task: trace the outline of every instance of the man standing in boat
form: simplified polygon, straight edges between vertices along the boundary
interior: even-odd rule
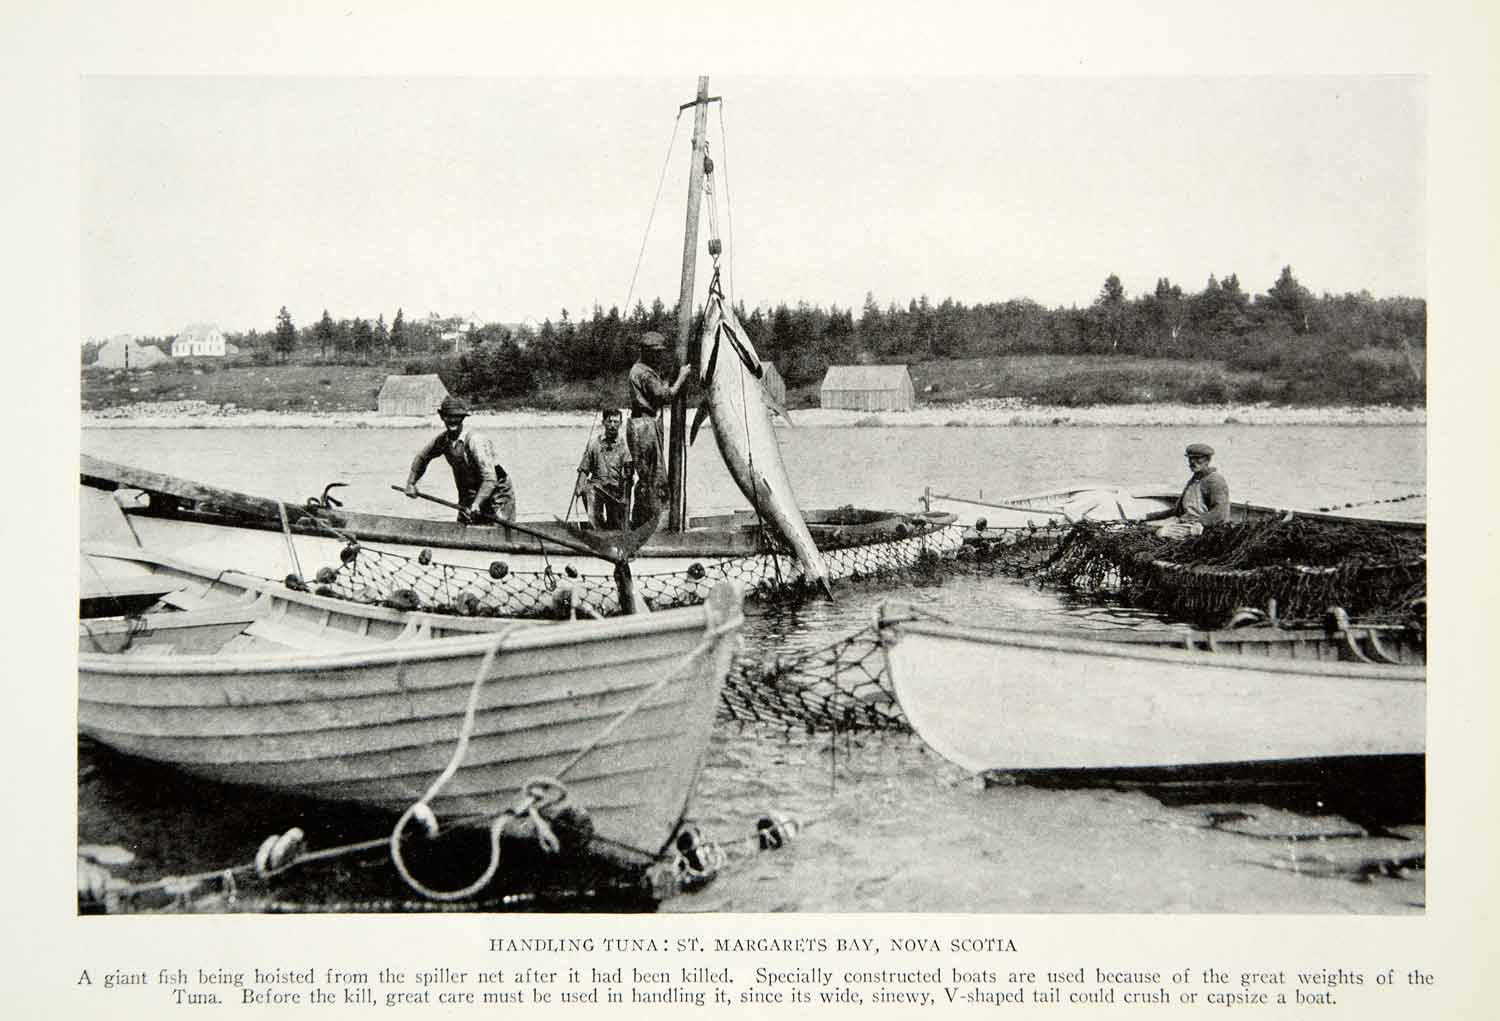
[[[659,332],[647,331],[640,338],[638,359],[629,372],[631,418],[627,433],[628,446],[635,466],[636,480],[630,523],[632,528],[656,518],[666,501],[666,458],[660,410],[668,406],[687,382],[690,367],[683,364],[671,386],[665,383],[652,363],[662,362],[666,346],[664,337]]]
[[[1155,530],[1163,537],[1177,539],[1201,534],[1204,528],[1226,523],[1230,521],[1230,499],[1228,481],[1210,463],[1215,450],[1207,444],[1195,443],[1187,446],[1185,452],[1191,475],[1179,499],[1173,507],[1145,515],[1139,520],[1148,521],[1168,519]]]
[[[597,528],[619,530],[626,526],[626,505],[633,464],[629,447],[620,432],[622,414],[617,408],[607,408],[602,412],[603,432],[589,441],[579,468],[578,490],[588,508],[590,519]]]
[[[421,449],[412,461],[404,491],[409,498],[417,498],[416,483],[423,475],[429,463],[440,456],[446,459],[453,473],[461,508],[458,521],[480,523],[514,519],[516,506],[512,484],[487,437],[467,425],[470,408],[463,399],[450,396],[443,400],[437,411],[445,429]]]

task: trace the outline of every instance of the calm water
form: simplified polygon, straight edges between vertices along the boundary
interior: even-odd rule
[[[1424,837],[1421,763],[1382,763],[1375,771],[1332,768],[1252,790],[1119,785],[1109,788],[980,787],[910,737],[770,735],[725,728],[716,734],[697,807],[707,835],[726,843],[751,833],[757,816],[776,810],[806,823],[798,840],[779,852],[744,856],[705,890],[666,902],[668,911],[1397,912],[1422,910],[1424,871],[1379,866],[1422,854]],[[852,504],[913,510],[921,489],[993,496],[1038,491],[1083,477],[1119,483],[1181,481],[1183,445],[1196,439],[1212,443],[1235,495],[1271,503],[1322,506],[1396,497],[1425,490],[1425,429],[1402,427],[1218,427],[1208,428],[790,428],[780,432],[789,474],[805,508]],[[88,430],[81,439],[85,453],[260,494],[300,500],[337,481],[346,507],[411,514],[421,508],[391,491],[427,430],[204,430]],[[245,794],[133,768],[93,748],[81,754],[80,842],[125,845],[139,857],[124,874],[135,880],[247,861],[273,818],[308,828],[314,846],[378,834],[379,822],[354,814],[308,818],[306,805],[258,800],[253,820],[246,819]],[[1104,623],[1167,626],[1145,615],[1066,603],[1050,593],[1003,579],[956,578],[924,587],[845,589],[837,603],[754,609],[746,640],[752,651],[817,647],[870,622],[881,600],[896,596],[974,623],[1083,628]],[[522,515],[564,513],[587,429],[490,430],[516,483]],[[703,512],[743,505],[709,438],[703,436],[690,455],[690,505]],[[334,899],[358,900],[363,876],[341,868]],[[451,488],[444,465],[433,466],[429,485],[438,494]],[[285,898],[329,896],[294,887]]]

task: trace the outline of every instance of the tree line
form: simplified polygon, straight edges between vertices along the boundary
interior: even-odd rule
[[[1130,297],[1116,274],[1109,274],[1090,305],[1049,308],[1025,298],[968,305],[948,298],[934,305],[925,295],[903,304],[881,304],[869,293],[859,310],[803,303],[747,309],[741,301],[735,310],[762,356],[774,362],[789,387],[819,383],[830,364],[887,363],[1036,354],[1123,356],[1219,361],[1229,370],[1268,373],[1287,382],[1280,395],[1292,400],[1315,400],[1329,389],[1359,400],[1423,400],[1421,360],[1426,346],[1426,302],[1418,297],[1373,298],[1368,292],[1316,295],[1300,283],[1287,265],[1262,293],[1249,294],[1234,273],[1209,277],[1204,287],[1192,293],[1163,276],[1150,292]],[[623,375],[635,358],[637,338],[648,329],[675,337],[677,309],[657,299],[626,312],[597,305],[579,317],[565,310],[539,324],[471,323],[461,317],[408,320],[398,307],[388,326],[383,316],[334,320],[326,310],[316,322],[298,327],[283,307],[270,331],[227,335],[227,339],[259,361],[398,363],[407,372],[438,372],[451,390],[481,401],[519,398],[559,384]]]

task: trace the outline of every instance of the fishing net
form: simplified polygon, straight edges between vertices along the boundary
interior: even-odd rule
[[[585,605],[603,617],[619,612],[618,590],[612,576],[580,573],[570,566],[533,571],[514,570],[502,559],[484,568],[442,563],[426,552],[414,557],[375,549],[352,542],[342,548],[339,565],[320,568],[311,587],[319,594],[402,609],[452,613],[470,616],[539,617],[566,616],[572,609]],[[681,570],[634,574],[635,588],[652,610],[701,604],[720,579],[741,583],[748,598],[796,597],[817,591],[806,582],[794,557],[769,551],[693,562]],[[962,528],[950,524],[927,533],[870,543],[834,545],[821,551],[832,579],[840,581],[893,580],[943,570],[964,545]]]
[[[861,730],[910,731],[889,681],[879,630],[873,624],[820,648],[788,656],[777,655],[766,659],[744,654],[734,661],[721,694],[719,719],[744,724],[766,724],[788,731],[802,729],[808,732]]]
[[[1129,604],[1209,626],[1217,625],[1243,607],[1267,608],[1282,620],[1317,619],[1333,605],[1362,616],[1407,617],[1425,609],[1425,536],[1357,522],[1329,522],[1295,517],[1209,527],[1201,535],[1178,539],[1160,538],[1150,526],[1116,523],[1075,525],[1051,558],[1033,574],[1038,580],[1077,592],[1114,594]]]
[[[1070,526],[1065,523],[1049,523],[1043,524],[991,529],[966,534],[963,544],[955,556],[955,571],[964,573],[1016,577],[1027,577],[1046,564],[1057,551],[1062,540],[1069,534]]]

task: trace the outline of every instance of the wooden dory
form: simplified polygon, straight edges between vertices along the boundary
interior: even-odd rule
[[[970,771],[1097,769],[1260,762],[1333,757],[1421,754],[1425,748],[1425,666],[1342,660],[1340,654],[1419,661],[1421,648],[1392,635],[1383,640],[1358,629],[1330,634],[1258,628],[1186,636],[1193,649],[1164,647],[1157,642],[1183,642],[1184,635],[1139,636],[1123,642],[1078,635],[982,629],[904,617],[893,607],[883,615],[887,663],[896,696],[912,728],[939,754]]]
[[[1116,521],[1174,507],[1182,489],[1157,485],[1130,489],[1085,482],[1039,493],[987,498],[934,493],[929,486],[919,499],[927,513],[949,513],[972,534],[981,519],[987,529],[1038,526],[1084,520]],[[1426,522],[1417,518],[1395,518],[1284,508],[1244,501],[1231,501],[1231,521],[1252,522],[1292,514],[1301,519],[1370,524],[1401,532],[1424,532]]]
[[[251,785],[400,812],[422,797],[453,756],[471,694],[477,690],[471,739],[460,767],[429,805],[440,817],[493,815],[515,804],[528,779],[551,776],[566,785],[572,804],[589,812],[596,834],[651,859],[670,842],[686,810],[703,762],[721,688],[742,622],[739,590],[726,582],[702,606],[649,615],[567,623],[455,620],[457,633],[434,624],[432,618],[287,591],[265,582],[263,590],[201,610],[79,622],[79,731],[112,748],[221,782]]]
[[[337,509],[317,502],[281,502],[84,456],[80,460],[80,511],[82,539],[122,542],[200,562],[229,565],[257,575],[281,577],[295,571],[310,579],[320,567],[337,565],[348,537],[368,548],[414,559],[428,550],[436,574],[445,566],[483,572],[501,559],[514,577],[573,568],[591,603],[607,614],[619,609],[613,567],[605,560],[575,553],[569,527],[557,521],[523,521],[529,535],[514,529]],[[766,548],[761,525],[753,511],[693,518],[689,529],[676,533],[656,532],[630,558],[637,589],[660,606],[702,601],[717,582],[720,569],[750,588],[798,577],[801,569],[794,555],[760,556]],[[886,512],[848,508],[805,513],[806,523],[835,580],[873,572],[879,565],[910,560],[923,552],[944,553],[958,549],[963,539],[951,515]],[[522,592],[507,602],[508,614],[551,613],[547,601]],[[537,535],[556,535],[557,542],[538,540]],[[146,500],[116,499],[142,493]]]

